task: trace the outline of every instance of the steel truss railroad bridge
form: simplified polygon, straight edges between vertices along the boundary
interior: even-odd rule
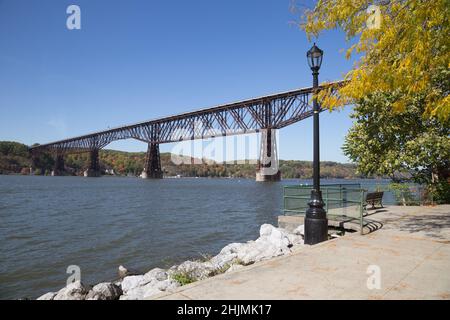
[[[55,158],[53,174],[58,175],[64,171],[64,155],[70,153],[90,152],[89,165],[85,172],[85,176],[93,177],[100,176],[99,151],[113,141],[132,138],[148,143],[148,149],[142,177],[157,179],[163,177],[160,159],[159,144],[178,142],[188,140],[211,138],[216,137],[261,132],[261,147],[256,176],[258,181],[272,181],[281,179],[278,167],[278,156],[276,152],[276,140],[272,130],[282,128],[307,118],[313,114],[312,107],[312,100],[313,88],[309,87],[218,106],[124,126],[63,140],[31,147],[30,151],[34,160],[43,152],[50,152]],[[320,86],[317,90],[322,90],[331,86],[340,86],[341,81]],[[276,168],[275,172],[269,169]]]

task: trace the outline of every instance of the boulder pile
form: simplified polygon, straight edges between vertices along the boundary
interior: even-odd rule
[[[92,287],[84,285],[80,280],[72,283],[57,292],[50,292],[40,296],[37,300],[139,300],[146,299],[164,292],[171,292],[180,286],[196,281],[205,279],[221,273],[234,271],[254,263],[290,253],[292,248],[303,244],[303,230],[302,225],[291,233],[284,229],[275,227],[269,224],[265,224],[260,227],[260,236],[257,240],[244,243],[232,243],[223,248],[217,255],[206,261],[186,261],[167,270],[155,268],[142,275],[134,275],[121,265],[118,270],[120,281],[100,283]]]

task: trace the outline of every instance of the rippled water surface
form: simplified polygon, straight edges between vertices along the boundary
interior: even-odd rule
[[[300,181],[288,180],[275,183],[257,183],[252,180],[218,179],[179,179],[149,180],[110,177],[96,178],[26,176],[0,176],[0,299],[6,299],[27,297],[34,298],[44,293],[57,290],[64,286],[67,277],[66,270],[69,265],[78,265],[81,269],[82,282],[90,283],[113,280],[116,276],[118,266],[122,264],[134,270],[145,272],[155,266],[165,267],[202,254],[215,254],[228,243],[245,241],[257,238],[260,225],[264,223],[275,224],[282,207],[282,185],[295,184]],[[365,180],[363,184],[374,185],[373,181]]]

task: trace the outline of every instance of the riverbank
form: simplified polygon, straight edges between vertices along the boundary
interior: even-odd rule
[[[222,275],[179,288],[174,292],[161,294],[153,299],[344,299],[450,299],[450,212],[450,204],[431,207],[405,207],[391,206],[373,213],[368,218],[375,224],[382,226],[366,236],[355,233],[313,246],[305,246],[295,250],[291,254],[255,264],[232,273]]]
[[[245,243],[232,243],[223,248],[218,255],[211,258],[206,258],[202,260],[188,261],[173,266],[167,270],[155,268],[142,275],[131,274],[124,266],[119,266],[119,281],[99,283],[93,286],[86,285],[81,281],[75,281],[56,292],[49,292],[39,297],[38,300],[135,300],[148,299],[163,293],[172,293],[179,287],[200,281],[217,275],[231,272],[264,260],[288,254],[298,248],[303,246],[303,225],[298,228],[291,233],[281,228],[277,228],[268,224],[263,224],[260,229],[260,237],[254,241],[249,241]]]
[[[447,271],[450,267],[450,204],[432,207],[409,207],[391,206],[370,212],[365,221],[378,227],[368,234],[348,233],[344,236],[313,246],[305,246],[302,239],[303,225],[290,232],[267,224],[261,226],[259,239],[245,243],[232,243],[223,248],[218,255],[200,260],[183,262],[168,269],[155,268],[144,274],[132,275],[123,267],[119,268],[120,280],[110,283],[101,283],[94,286],[89,286],[76,282],[56,292],[51,292],[41,296],[39,300],[108,300],[177,299],[450,299],[450,276]]]
[[[164,152],[160,154],[161,166],[165,176],[198,177],[220,177],[247,178],[254,179],[257,163],[256,159],[230,161],[225,163],[208,159],[198,159]],[[12,173],[28,175],[32,165],[35,174],[50,175],[55,165],[54,155],[43,153],[39,158],[32,161],[28,146],[21,143],[8,141],[0,141],[0,174],[7,174]],[[146,152],[126,152],[114,150],[102,149],[99,153],[100,169],[103,174],[126,176],[130,175],[138,177],[143,171],[146,156]],[[321,161],[321,173],[323,177],[341,179],[351,178],[356,179],[364,177],[356,173],[356,164],[342,163],[328,161]],[[305,179],[312,177],[312,161],[280,160],[279,164],[282,176],[286,178]],[[85,169],[89,167],[89,153],[65,154],[62,175],[73,175],[83,176]]]
[[[68,177],[20,176],[0,176],[0,187],[1,193],[0,216],[3,230],[0,234],[0,256],[4,257],[2,264],[0,299],[36,298],[42,293],[58,290],[66,284],[68,265],[80,266],[83,282],[91,284],[114,280],[117,276],[117,268],[121,264],[141,274],[156,267],[168,269],[173,265],[194,258],[199,259],[204,255],[215,255],[229,243],[246,241],[259,238],[260,225],[268,223],[276,226],[278,216],[283,212],[283,186],[311,182],[307,180],[287,180],[281,183],[260,184],[251,179],[174,179],[152,180],[113,177],[93,179]],[[374,189],[379,185],[386,186],[390,181],[360,180],[363,188]],[[386,192],[383,201],[388,204],[395,200]],[[323,183],[344,183],[344,180],[324,180]]]

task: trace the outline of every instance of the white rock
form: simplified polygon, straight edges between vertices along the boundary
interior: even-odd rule
[[[281,228],[276,228],[270,225],[262,225],[260,231],[260,238],[256,241],[267,241],[280,248],[284,250],[291,247],[295,245],[303,244],[303,239],[300,234],[300,232],[303,232],[303,229],[299,227],[295,233],[291,233],[285,229]]]
[[[171,273],[175,273],[180,272],[188,275],[196,280],[201,280],[207,278],[214,271],[215,267],[211,262],[185,261],[176,268],[176,271],[171,271]]]
[[[43,295],[36,299],[39,300],[53,300],[57,293],[55,292],[49,292]]]
[[[238,255],[236,254],[238,253],[227,253],[225,254],[219,254],[211,259],[210,262],[214,267],[214,269],[220,269],[226,266],[226,265],[230,265],[234,263],[236,260]]]
[[[269,224],[262,224],[260,228],[260,237],[267,236],[268,236],[272,233],[272,229],[276,228]]]
[[[304,236],[304,225],[300,225],[292,232],[296,235],[300,235]]]
[[[142,300],[161,293],[168,290],[172,290],[179,286],[178,282],[168,278],[168,272],[160,268],[155,268],[143,275],[125,277],[122,282],[122,290],[124,294],[118,299],[123,300]],[[184,263],[182,268],[186,270],[191,266],[189,263]],[[169,272],[177,272],[178,268],[174,267]]]
[[[218,255],[217,255],[210,260],[210,262],[213,266],[215,269],[219,269],[224,267],[224,266],[232,264],[236,260],[238,256],[238,251],[246,244],[238,243],[232,243],[223,248]]]
[[[279,228],[277,228],[271,225],[267,224],[263,224],[260,229],[260,237],[255,241],[267,241],[276,246],[281,248],[288,247],[292,244],[289,239],[288,234],[289,234],[286,230]]]
[[[295,245],[299,245],[304,244],[303,236],[289,233],[287,236],[288,237],[291,244],[295,246]]]
[[[144,295],[144,292],[143,287],[136,287],[128,291],[127,292],[127,293],[123,295],[118,299],[123,300],[142,300]]]
[[[168,279],[163,281],[158,282],[155,286],[158,290],[163,291],[171,291],[179,287],[180,285],[178,282],[172,279]]]
[[[260,241],[253,241],[249,242],[244,246],[239,249],[238,254],[238,259],[243,262],[244,265],[250,264],[270,258],[275,257],[281,255],[285,252],[282,248],[275,246],[271,243],[267,241],[263,241],[262,239],[257,239]]]
[[[120,296],[119,300],[140,300],[147,299],[151,297],[159,294],[165,291],[172,290],[180,285],[175,281],[171,280],[157,281],[155,280],[142,286],[136,287],[130,290],[124,295]]]
[[[119,298],[122,293],[122,292],[121,288],[114,284],[105,282],[106,283],[101,283],[94,286],[91,291],[90,290],[88,294],[87,293],[86,300],[115,300]]]
[[[263,224],[260,229],[260,237],[255,241],[250,241],[244,244],[242,243],[233,243],[224,247],[218,255],[212,258],[210,262],[214,265],[215,268],[221,268],[228,264],[233,265],[235,261],[240,260],[245,264],[249,264],[285,254],[291,252],[290,248],[294,245],[301,244],[304,242],[301,236],[289,233],[287,230],[281,228],[277,228],[269,224]]]
[[[159,294],[164,292],[155,287],[150,285],[148,285],[143,287],[142,286],[143,294],[143,299],[147,299],[151,297]]]
[[[129,275],[129,273],[128,269],[121,265],[120,265],[118,269],[118,274],[121,279]]]
[[[85,300],[107,300],[101,293],[90,290],[86,296],[85,295]]]
[[[134,289],[140,286],[145,285],[147,280],[144,277],[144,275],[137,275],[135,276],[128,276],[124,278],[121,284],[121,286],[123,293],[127,294],[128,292],[129,291]]]
[[[76,281],[61,289],[56,295],[53,299],[54,300],[84,300],[89,291],[89,287],[83,285],[80,281]]]
[[[240,243],[232,243],[226,246],[221,250],[220,254],[231,254],[236,253],[238,252],[240,248],[241,248],[246,244]]]
[[[145,274],[144,277],[145,281],[148,280],[148,282],[155,280],[158,281],[163,281],[167,279],[168,277],[168,276],[167,272],[163,269],[158,268],[154,268]]]

